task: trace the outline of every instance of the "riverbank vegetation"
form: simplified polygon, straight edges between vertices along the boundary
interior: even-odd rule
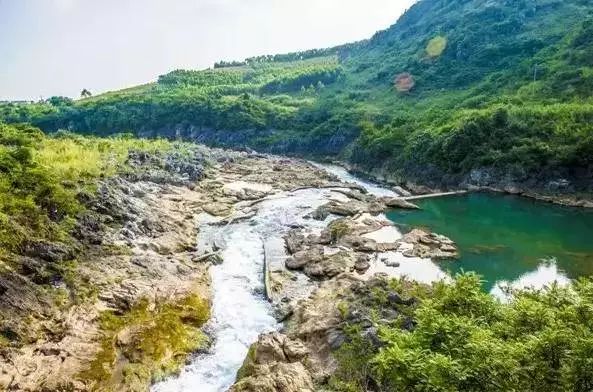
[[[142,140],[123,136],[110,138],[85,137],[66,133],[58,133],[51,137],[47,137],[38,129],[28,125],[8,125],[0,123],[0,248],[4,251],[24,253],[27,243],[33,241],[67,241],[76,215],[84,209],[81,199],[81,194],[92,191],[98,178],[107,178],[125,170],[129,152],[134,150],[156,153],[161,153],[174,148],[172,143],[162,140]]]
[[[47,131],[65,129],[102,135],[129,131],[146,136],[186,137],[217,145],[254,148],[281,153],[336,156],[368,169],[380,167],[404,177],[423,175],[428,180],[445,176],[461,178],[476,169],[493,168],[520,178],[557,175],[578,178],[589,169],[593,134],[591,118],[592,97],[593,7],[583,0],[527,0],[516,2],[489,2],[485,7],[481,1],[422,0],[408,10],[395,25],[365,41],[328,49],[256,57],[241,61],[221,63],[206,71],[179,70],[160,76],[157,82],[75,101],[57,96],[35,104],[1,104],[0,117],[8,122],[29,122]]]
[[[591,360],[593,351],[593,282],[589,280],[577,281],[569,287],[554,286],[541,291],[518,291],[509,303],[502,303],[482,290],[479,277],[473,274],[459,275],[453,284],[438,283],[431,286],[401,281],[392,281],[386,286],[374,288],[369,297],[342,304],[344,318],[348,319],[348,312],[363,305],[365,314],[370,314],[377,334],[361,334],[361,323],[350,323],[349,342],[338,351],[339,369],[330,384],[335,391],[528,391],[590,391],[593,387],[593,364]],[[396,305],[389,300],[392,292],[398,292],[405,298],[415,298],[412,306]],[[379,317],[387,308],[397,312],[398,316],[389,322]]]
[[[30,125],[8,125],[0,123],[0,288],[0,294],[6,294],[6,301],[0,309],[0,346],[18,346],[37,339],[45,333],[24,320],[38,310],[38,303],[28,302],[29,295],[46,305],[46,310],[57,308],[62,309],[96,299],[97,290],[84,274],[79,273],[79,265],[84,255],[88,233],[80,222],[90,225],[94,236],[101,236],[101,220],[93,213],[88,212],[88,203],[94,199],[100,182],[117,175],[124,175],[133,170],[128,162],[130,153],[153,154],[159,156],[175,150],[182,153],[187,146],[162,140],[143,140],[125,136],[115,136],[110,138],[88,137],[61,132],[49,137]],[[107,254],[124,250],[106,246],[102,251]],[[10,298],[22,289],[17,302],[12,303]]]

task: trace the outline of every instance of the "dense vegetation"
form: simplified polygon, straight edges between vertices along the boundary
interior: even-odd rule
[[[593,6],[586,0],[523,0],[519,1],[451,0],[422,0],[405,13],[395,25],[365,41],[333,48],[251,58],[241,61],[217,63],[214,69],[202,71],[177,70],[158,78],[158,82],[77,101],[57,97],[35,104],[8,104],[0,107],[0,118],[10,122],[30,122],[48,131],[63,129],[104,134],[128,131],[150,136],[185,137],[228,146],[246,146],[282,153],[334,155],[368,169],[382,168],[389,173],[419,179],[459,182],[475,169],[495,169],[516,179],[564,177],[577,180],[590,170],[593,127],[590,120],[593,88]],[[583,186],[592,186],[590,178]]]
[[[142,140],[124,136],[107,138],[87,137],[61,132],[49,137],[43,134],[40,130],[28,125],[8,125],[0,123],[0,294],[4,293],[17,285],[25,292],[32,290],[39,302],[50,308],[54,306],[65,307],[94,298],[97,290],[86,279],[86,275],[78,273],[79,263],[84,256],[84,238],[80,238],[78,223],[81,217],[90,214],[87,203],[94,198],[100,181],[116,175],[125,175],[133,171],[127,160],[130,153],[166,154],[175,150],[184,153],[186,145],[176,144],[162,140]],[[32,326],[26,327],[16,322],[20,316],[19,311],[28,312],[26,307],[14,307],[13,303],[6,301],[0,307],[0,348],[5,344],[21,344],[35,339],[38,332]],[[103,249],[108,253],[122,251],[117,249]]]
[[[23,253],[28,242],[41,240],[54,241],[69,241],[69,234],[77,214],[83,210],[84,206],[81,202],[81,193],[93,192],[97,179],[111,176],[125,169],[129,151],[163,152],[175,148],[172,144],[163,140],[149,141],[120,136],[112,138],[83,137],[66,133],[59,133],[51,137],[46,137],[40,130],[28,125],[18,125],[12,126],[0,123],[0,249],[4,252],[12,252]]]
[[[501,303],[481,289],[479,278],[474,274],[459,275],[453,284],[437,283],[431,287],[403,281],[391,281],[388,285],[376,286],[362,304],[341,304],[345,315],[352,310],[348,307],[363,306],[378,327],[379,342],[360,334],[360,324],[350,324],[351,338],[339,351],[340,368],[331,383],[333,390],[348,391],[586,391],[593,390],[593,283],[589,280],[580,281],[567,288],[554,286],[541,292],[527,291],[517,292],[510,303]],[[389,322],[380,318],[385,309],[394,309],[394,303],[389,301],[389,293],[400,292],[405,297],[417,298],[412,306],[395,305],[397,317]]]

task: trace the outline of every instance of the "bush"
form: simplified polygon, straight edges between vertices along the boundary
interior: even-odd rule
[[[480,278],[473,274],[458,275],[453,284],[435,283],[431,289],[419,290],[416,284],[394,282],[393,286],[406,287],[416,295],[420,293],[420,305],[412,311],[415,325],[411,331],[389,324],[380,324],[380,336],[385,345],[369,354],[369,342],[362,344],[355,329],[353,341],[342,348],[337,356],[341,363],[336,385],[358,386],[351,390],[364,391],[361,385],[374,384],[380,386],[380,390],[404,391],[589,391],[593,386],[593,365],[590,360],[593,349],[593,280],[581,280],[568,287],[553,286],[541,291],[517,291],[510,303],[502,303],[481,290]],[[357,361],[356,353],[366,353],[369,367]]]

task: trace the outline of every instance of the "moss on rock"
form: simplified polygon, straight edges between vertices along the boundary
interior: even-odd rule
[[[178,371],[185,361],[187,356],[205,346],[208,340],[201,328],[210,316],[209,302],[193,293],[175,301],[154,304],[144,298],[129,311],[122,315],[109,311],[102,312],[100,321],[103,338],[100,351],[87,369],[79,374],[79,378],[92,385],[93,389],[101,391],[114,391],[124,389],[130,391],[145,391],[148,385]]]

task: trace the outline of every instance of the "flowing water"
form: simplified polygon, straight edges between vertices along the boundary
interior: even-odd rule
[[[152,387],[152,392],[225,392],[233,382],[251,344],[255,342],[259,334],[272,331],[279,327],[273,316],[270,304],[263,297],[263,285],[264,241],[280,236],[291,227],[304,223],[303,216],[328,200],[331,194],[328,190],[313,190],[300,191],[290,194],[283,194],[271,200],[263,202],[257,215],[248,222],[234,224],[221,228],[205,226],[200,236],[209,237],[215,236],[225,244],[223,255],[224,263],[211,268],[213,299],[212,318],[208,325],[208,329],[214,340],[213,346],[208,353],[198,355],[193,362],[184,368],[178,377],[171,378]],[[308,225],[324,226],[324,222],[310,221]]]
[[[391,190],[381,186],[375,183],[361,179],[350,173],[344,168],[340,166],[332,164],[321,164],[312,162],[316,167],[323,169],[332,174],[333,174],[341,180],[345,182],[349,182],[356,183],[365,187],[369,193],[379,197],[383,196],[394,197],[398,195]]]

